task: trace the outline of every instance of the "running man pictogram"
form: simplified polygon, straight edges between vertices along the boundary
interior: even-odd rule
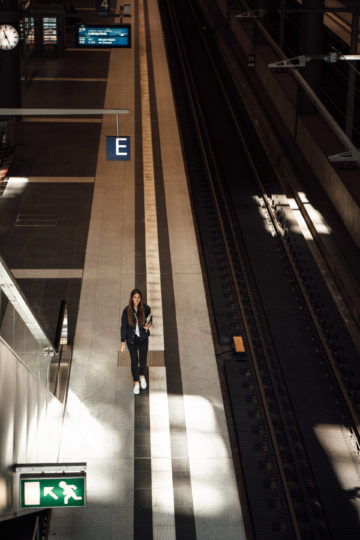
[[[61,487],[63,491],[64,499],[64,504],[68,504],[69,499],[72,498],[75,500],[81,500],[82,498],[81,496],[77,496],[74,490],[76,490],[78,486],[72,485],[68,485],[65,481],[61,481],[60,483],[59,481],[59,487]]]

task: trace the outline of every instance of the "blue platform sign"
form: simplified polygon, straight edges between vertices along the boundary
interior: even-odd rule
[[[130,136],[124,136],[120,137],[112,136],[106,136],[106,159],[109,161],[115,160],[126,161],[130,160]]]

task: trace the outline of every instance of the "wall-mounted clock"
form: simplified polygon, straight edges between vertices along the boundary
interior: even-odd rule
[[[2,24],[0,27],[0,50],[10,50],[16,47],[18,43],[19,39],[19,35],[17,29],[11,25],[7,24]]]

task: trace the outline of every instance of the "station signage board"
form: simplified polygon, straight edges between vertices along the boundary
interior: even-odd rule
[[[59,476],[33,476],[25,475],[20,477],[20,505],[23,509],[31,507],[35,508],[64,507],[78,507],[85,506],[86,502],[86,479],[85,475]]]
[[[76,46],[82,48],[131,48],[131,25],[127,24],[97,25],[89,24],[83,24],[76,26]]]
[[[109,161],[130,161],[130,136],[106,136],[106,159]]]
[[[105,15],[109,14],[111,8],[111,4],[110,0],[95,0],[95,4],[96,12],[100,15]]]

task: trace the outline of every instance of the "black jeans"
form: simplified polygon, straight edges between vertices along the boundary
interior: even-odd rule
[[[146,367],[147,360],[148,342],[148,338],[142,341],[135,335],[134,345],[128,342],[127,344],[131,359],[131,370],[134,381],[139,381],[139,376],[144,375]]]

